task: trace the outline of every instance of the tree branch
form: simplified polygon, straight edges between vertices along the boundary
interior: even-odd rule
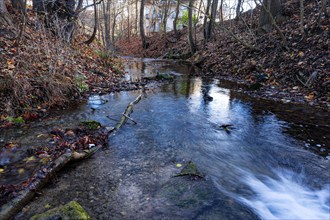
[[[95,5],[97,5],[103,2],[103,0],[101,0],[99,1],[94,3],[86,6],[80,9],[81,10],[77,9],[75,13],[76,16],[83,11],[87,10],[86,9]]]

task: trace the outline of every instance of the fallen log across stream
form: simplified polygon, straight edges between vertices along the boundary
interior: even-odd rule
[[[17,192],[15,196],[6,203],[0,207],[0,220],[9,220],[23,208],[35,195],[39,191],[51,180],[54,175],[66,165],[70,162],[74,162],[82,160],[88,158],[101,148],[103,146],[96,146],[87,151],[79,152],[68,149],[60,156],[56,159],[48,164],[44,166],[39,170],[29,179],[29,183],[24,188]],[[129,115],[133,112],[133,106],[139,102],[142,98],[142,95],[139,95],[135,100],[129,103],[127,107],[119,121],[114,128],[109,130],[107,136],[121,128],[125,124],[128,119],[132,120]],[[104,142],[107,143],[107,141]]]

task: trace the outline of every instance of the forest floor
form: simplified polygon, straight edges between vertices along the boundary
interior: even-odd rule
[[[173,31],[166,34],[160,33],[154,33],[146,38],[149,46],[145,51],[141,47],[141,42],[140,38],[119,41],[117,45],[120,54],[126,56],[181,59],[188,60],[203,69],[202,77],[222,78],[244,84],[247,88],[247,93],[255,96],[279,100],[285,102],[304,103],[329,110],[330,93],[329,89],[330,85],[329,36],[329,18],[317,9],[315,2],[309,1],[305,2],[304,35],[300,30],[299,1],[287,1],[283,7],[284,21],[278,24],[287,41],[286,48],[283,44],[282,40],[276,30],[266,33],[258,33],[258,20],[259,8],[243,13],[241,19],[225,21],[222,25],[217,23],[210,42],[204,42],[202,25],[197,25],[195,37],[198,52],[191,54],[187,38],[187,28],[181,29],[176,37]],[[233,35],[256,48],[256,50],[249,49],[233,37]]]

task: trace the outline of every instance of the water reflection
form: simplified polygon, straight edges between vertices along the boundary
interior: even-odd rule
[[[303,142],[284,132],[291,125],[289,120],[281,120],[279,115],[269,111],[261,100],[253,101],[240,96],[231,90],[218,86],[220,82],[216,80],[212,81],[193,77],[188,74],[198,70],[189,65],[183,64],[177,65],[171,61],[144,60],[144,63],[133,61],[127,67],[131,75],[129,80],[138,80],[150,73],[160,71],[185,74],[175,78],[174,82],[165,84],[155,92],[147,91],[144,95],[144,99],[135,107],[133,117],[139,123],[133,126],[128,124],[109,140],[111,153],[92,158],[70,173],[75,178],[61,178],[62,183],[66,187],[65,196],[59,189],[50,189],[50,195],[44,198],[45,204],[55,204],[64,197],[70,200],[74,197],[93,212],[101,206],[98,202],[91,203],[91,198],[85,195],[86,185],[95,184],[88,190],[88,194],[96,194],[99,201],[107,203],[100,213],[118,219],[219,219],[255,219],[254,215],[241,208],[241,203],[252,210],[261,218],[266,219],[270,218],[274,219],[321,218],[328,217],[330,200],[329,195],[330,162],[304,149]],[[140,91],[115,93],[104,96],[92,97],[84,107],[66,112],[60,112],[61,119],[56,122],[61,125],[88,119],[97,120],[108,127],[116,124],[106,116],[119,117],[130,101],[134,100]],[[171,177],[177,170],[175,163],[185,163],[190,160],[194,161],[202,173],[206,174],[206,181],[191,182],[180,179],[180,184]],[[117,184],[119,188],[107,193],[109,179]],[[221,124],[233,124],[232,132],[226,132],[221,128]],[[89,108],[94,106],[98,108],[93,111]],[[125,215],[114,215],[125,211]],[[35,207],[44,207],[38,203]],[[105,104],[101,100],[108,100]],[[200,192],[208,192],[206,195]]]

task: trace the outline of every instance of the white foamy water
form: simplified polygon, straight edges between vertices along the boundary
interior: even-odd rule
[[[310,220],[330,220],[330,185],[325,186],[319,190],[312,189],[304,185],[301,180],[302,180],[301,175],[299,176],[290,172],[278,172],[278,178],[276,179],[266,177],[261,180],[252,175],[247,175],[245,182],[252,190],[256,194],[252,197],[239,197],[239,200],[246,204],[252,209],[263,219],[295,220],[303,219]]]

